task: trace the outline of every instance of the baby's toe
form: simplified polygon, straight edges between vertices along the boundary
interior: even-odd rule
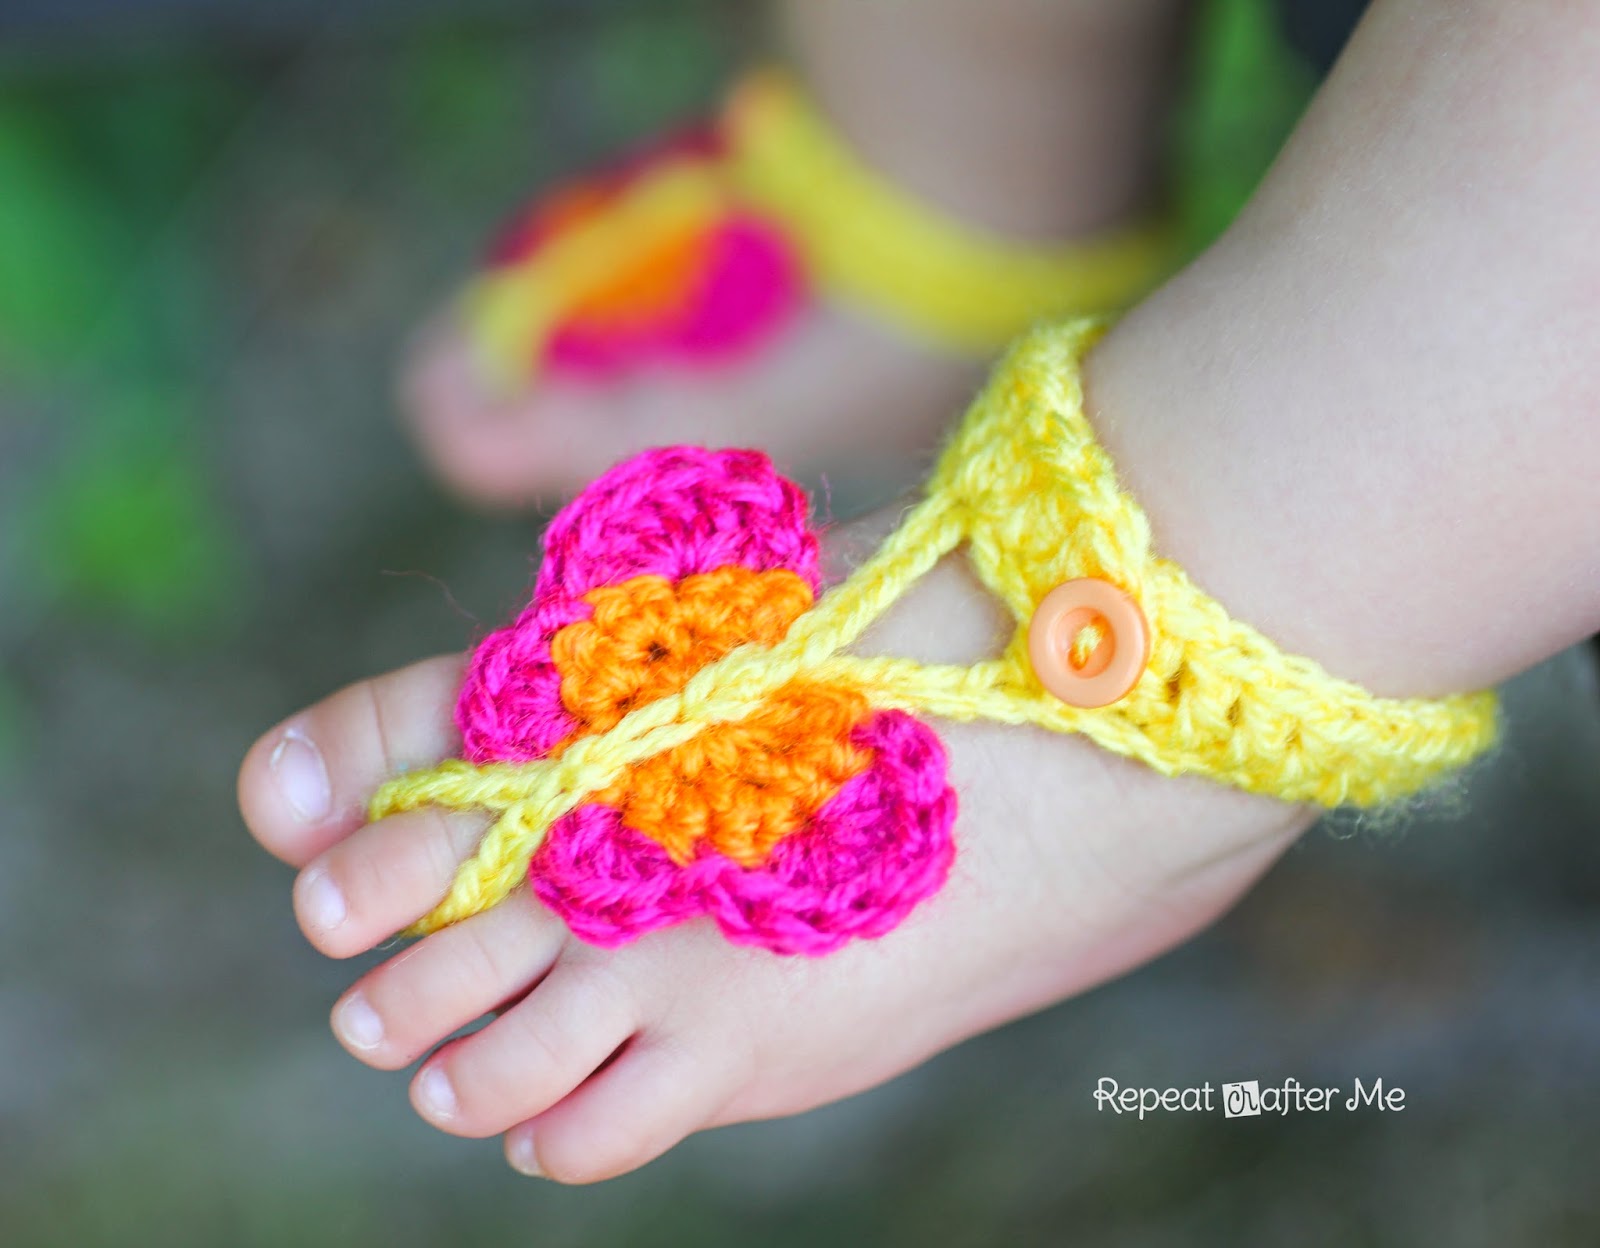
[[[607,970],[603,960],[581,954],[571,956],[575,946],[568,945],[569,952],[529,996],[477,1033],[449,1044],[425,1064],[411,1085],[414,1108],[430,1123],[453,1134],[478,1138],[497,1134],[545,1110],[577,1087],[629,1040],[640,1021],[636,999],[623,979]]]
[[[550,968],[567,937],[566,929],[551,913],[520,892],[489,911],[434,934],[396,955],[359,981],[334,1007],[331,1020],[336,1035],[352,1054],[378,1069],[396,1069],[406,1065],[461,1027],[523,995]]]
[[[238,782],[239,805],[251,833],[271,854],[300,867],[364,823],[367,800],[382,782],[406,770],[431,764],[456,753],[460,739],[451,717],[462,677],[463,657],[449,656],[426,661],[346,688],[283,722],[256,742],[243,761]]]
[[[312,861],[299,875],[294,888],[294,908],[303,933],[319,951],[334,957],[348,957],[366,951],[424,916],[444,898],[460,864],[472,855],[491,821],[486,814],[448,812],[427,806],[365,825]]]
[[[506,1160],[518,1171],[567,1183],[590,1183],[627,1173],[658,1157],[693,1132],[715,1123],[740,1079],[739,1065],[724,1052],[643,1035],[620,1054],[614,1063],[545,1113],[506,1132]]]
[[[414,346],[400,396],[421,451],[448,486],[471,502],[522,507],[548,491],[571,492],[630,448],[615,441],[615,388],[561,382],[561,378],[541,377],[533,389],[501,389],[485,381],[469,339],[459,325],[446,321],[424,332]]]

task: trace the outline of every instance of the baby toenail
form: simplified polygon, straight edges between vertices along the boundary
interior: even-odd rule
[[[543,1177],[535,1154],[532,1136],[528,1131],[508,1136],[506,1153],[509,1164],[516,1172],[532,1177]]]
[[[369,1051],[378,1047],[384,1039],[384,1031],[380,1017],[370,1004],[360,994],[352,994],[336,1011],[334,1021],[335,1032],[351,1047],[363,1051]]]
[[[331,808],[331,790],[327,769],[320,752],[308,737],[298,728],[289,728],[270,756],[269,764],[285,801],[300,821],[310,823],[326,818]]]
[[[301,907],[306,920],[312,926],[322,931],[330,931],[338,927],[346,918],[347,907],[341,890],[325,870],[319,868],[306,875],[300,891]]]
[[[448,1120],[456,1114],[457,1100],[448,1076],[439,1067],[430,1067],[422,1072],[417,1081],[416,1094],[419,1107],[427,1117],[437,1120]]]

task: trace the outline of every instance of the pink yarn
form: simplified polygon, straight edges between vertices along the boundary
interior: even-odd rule
[[[573,597],[650,572],[672,581],[735,563],[757,572],[785,568],[802,577],[816,592],[820,588],[819,543],[807,525],[809,505],[805,492],[779,475],[766,455],[754,450],[714,450],[682,445],[647,451],[613,467],[585,488],[550,524],[544,538],[545,556],[534,590],[534,603],[558,596]]]
[[[883,935],[943,884],[950,868],[956,797],[946,781],[946,754],[932,730],[902,711],[875,712],[853,730],[853,741],[873,754],[868,768],[841,786],[804,827],[780,841],[760,867],[745,867],[704,844],[693,861],[680,866],[655,842],[622,824],[618,811],[594,802],[581,806],[555,824],[530,865],[531,888],[583,939],[611,947],[663,926],[707,913],[732,940],[787,953],[822,954],[853,938]],[[735,564],[757,571],[789,569],[819,590],[818,541],[807,525],[807,499],[758,452],[677,446],[646,452],[615,467],[587,487],[549,526],[532,601],[513,625],[487,636],[472,657],[456,712],[468,760],[533,760],[545,755],[578,727],[560,700],[560,675],[551,658],[551,639],[560,629],[591,614],[584,593],[650,573],[672,581]]]
[[[577,730],[577,722],[567,712],[560,699],[560,674],[551,657],[550,640],[561,628],[593,615],[589,604],[565,597],[531,607],[513,626],[490,633],[474,651],[456,709],[456,719],[463,735],[463,757],[476,764],[492,761],[528,761],[542,757]]]
[[[670,362],[695,367],[722,367],[775,333],[804,303],[805,285],[799,264],[786,240],[771,225],[751,217],[737,217],[717,227],[707,242],[707,256],[697,291],[671,316],[635,326],[563,326],[553,334],[546,348],[545,363],[555,371],[573,378],[610,379],[648,362]]]
[[[473,762],[539,759],[578,727],[559,700],[560,676],[550,658],[550,640],[562,627],[592,615],[584,593],[650,573],[673,581],[735,563],[757,571],[785,568],[803,577],[816,593],[820,585],[817,541],[806,525],[808,505],[804,492],[778,474],[767,457],[758,452],[678,446],[648,451],[616,466],[587,486],[547,527],[544,554],[530,605],[511,626],[489,634],[474,652],[455,714],[464,739],[463,756]]]
[[[531,865],[532,889],[582,940],[612,948],[654,929],[709,914],[730,940],[788,954],[824,955],[853,938],[883,936],[944,883],[955,854],[951,832],[956,808],[955,793],[945,784],[946,754],[933,731],[902,711],[872,715],[853,735],[858,744],[875,750],[874,764],[840,788],[804,829],[780,842],[765,865],[747,869],[707,847],[685,867],[674,864],[660,845],[622,826],[616,810],[596,804],[585,805],[557,823]]]
[[[703,268],[681,307],[632,322],[558,325],[546,341],[529,345],[539,364],[571,380],[610,381],[644,364],[671,364],[703,369],[723,366],[759,345],[780,329],[807,300],[808,284],[801,258],[777,224],[733,206],[703,241]],[[536,199],[503,229],[491,245],[484,265],[491,270],[536,262],[537,251],[563,228],[562,210],[574,190],[605,199],[623,194],[631,184],[667,163],[684,162],[714,166],[728,155],[725,138],[713,126],[702,124],[666,137],[600,171]]]

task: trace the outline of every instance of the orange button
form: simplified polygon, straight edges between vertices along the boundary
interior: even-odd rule
[[[1150,643],[1148,624],[1139,606],[1130,596],[1109,582],[1096,578],[1080,578],[1057,585],[1040,602],[1029,624],[1028,643],[1030,662],[1041,684],[1054,696],[1073,707],[1092,708],[1108,705],[1122,698],[1138,680],[1148,662]]]

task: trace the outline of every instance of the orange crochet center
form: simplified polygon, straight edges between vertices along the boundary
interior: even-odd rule
[[[619,810],[625,825],[659,843],[680,864],[693,860],[701,841],[747,868],[760,865],[779,841],[805,823],[847,781],[867,769],[873,756],[850,741],[852,730],[865,718],[869,706],[860,694],[840,688],[796,682],[774,693],[762,710],[738,722],[711,727],[686,744],[645,761],[594,800]],[[551,656],[561,676],[561,701],[580,726],[567,742],[612,728],[633,708],[679,690],[697,670],[746,642],[775,645],[814,598],[805,580],[786,570],[759,572],[733,565],[671,583],[659,575],[645,575],[585,594],[594,616],[561,629],[552,639]]]
[[[618,266],[617,271],[597,278],[593,287],[575,298],[571,311],[572,322],[598,327],[648,323],[671,312],[688,300],[704,264],[709,231],[697,225],[641,242],[640,252]]]
[[[684,304],[699,279],[715,221],[694,221],[659,227],[653,235],[634,239],[632,252],[615,256],[613,266],[592,275],[588,289],[577,293],[568,314],[571,323],[601,330],[655,321]],[[576,228],[604,215],[618,200],[622,193],[589,183],[568,189],[546,209],[545,221],[554,236]]]

